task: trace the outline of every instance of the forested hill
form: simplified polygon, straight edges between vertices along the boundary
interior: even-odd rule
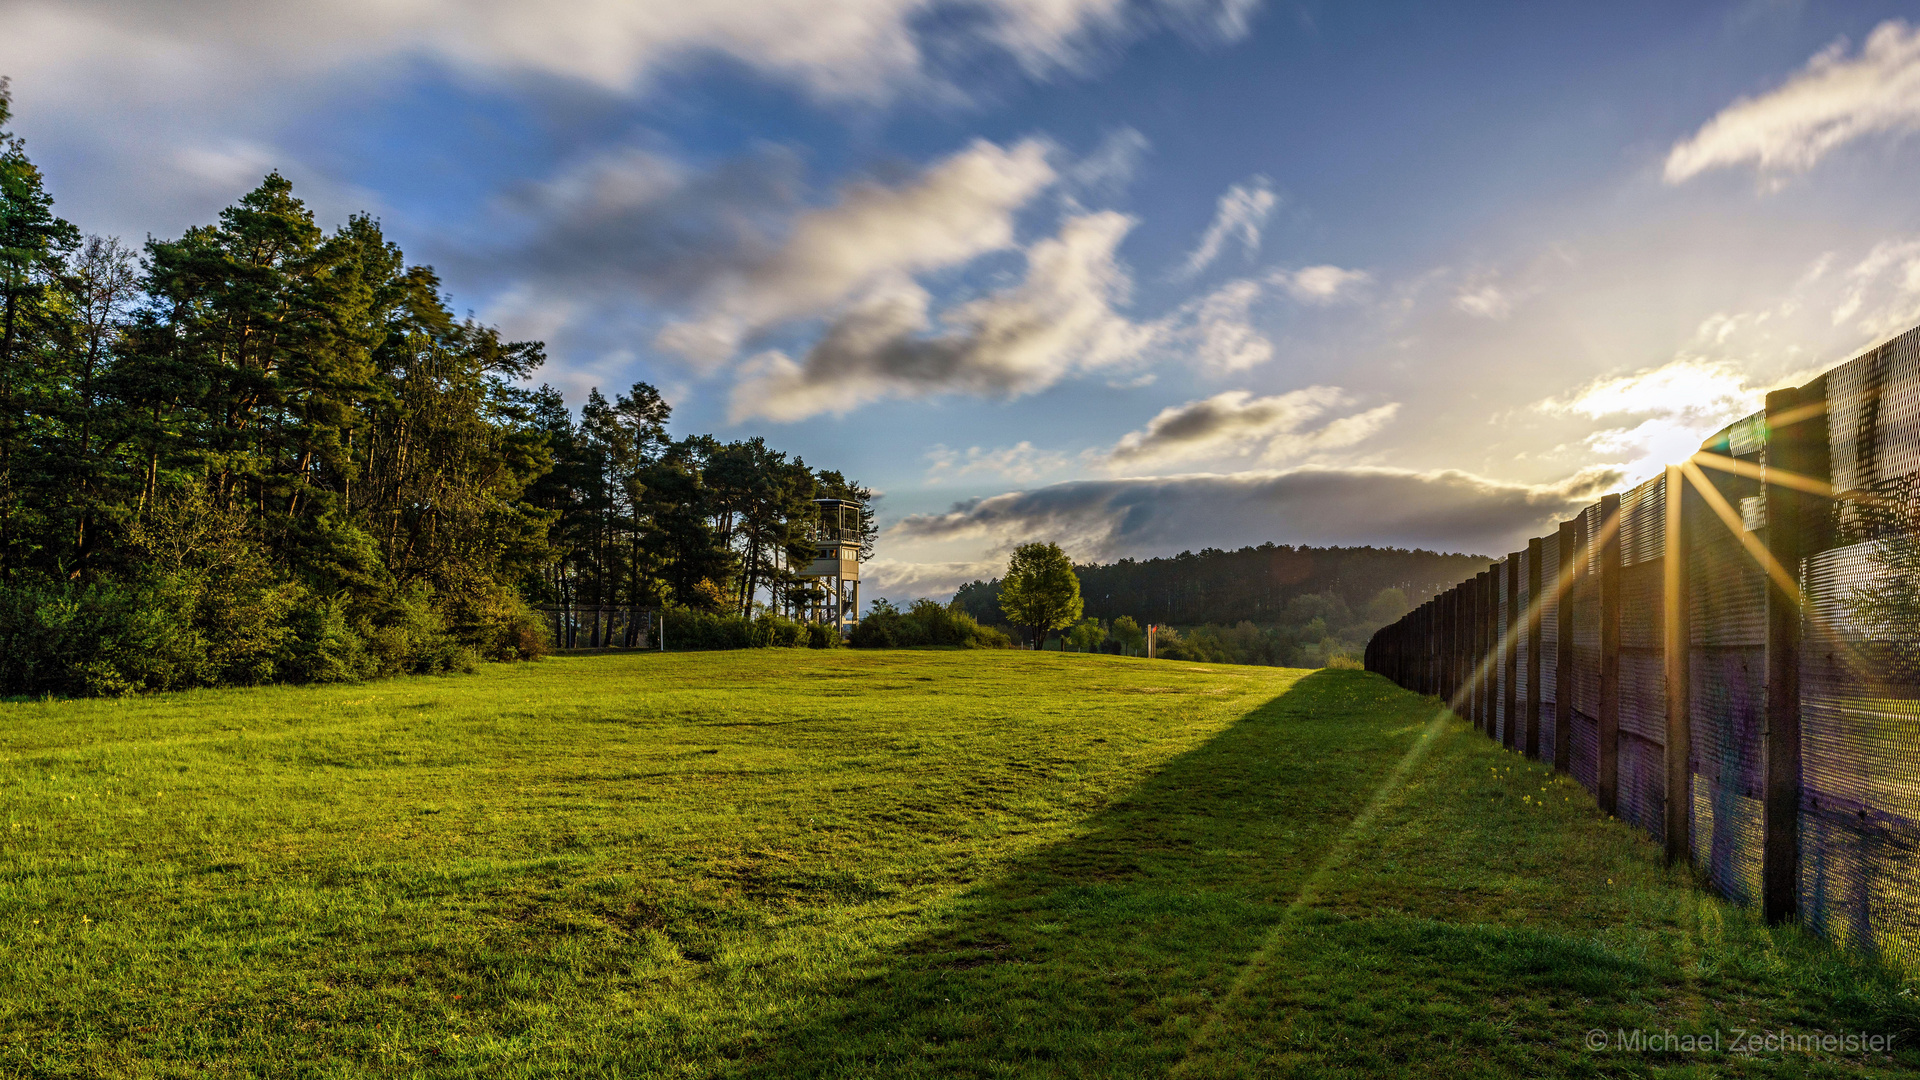
[[[1359,547],[1298,547],[1268,544],[1231,551],[1211,549],[1140,561],[1132,559],[1077,566],[1087,617],[1109,620],[1127,615],[1141,622],[1232,625],[1245,621],[1264,625],[1289,622],[1289,603],[1302,596],[1334,597],[1356,613],[1374,603],[1386,589],[1397,590],[1411,604],[1488,567],[1488,557],[1393,548]],[[1004,622],[997,605],[998,582],[974,582],[959,589],[955,601],[983,622]]]

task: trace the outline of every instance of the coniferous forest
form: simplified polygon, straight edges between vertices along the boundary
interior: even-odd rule
[[[644,382],[609,399],[594,390],[575,414],[554,388],[527,389],[544,358],[541,343],[504,340],[494,329],[454,315],[431,268],[409,264],[373,218],[359,215],[331,232],[319,226],[286,180],[275,173],[208,224],[136,250],[63,221],[21,141],[6,134],[10,103],[0,82],[0,567],[0,694],[94,694],[275,681],[315,682],[441,670],[535,654],[545,645],[532,603],[670,605],[723,614],[790,611],[807,597],[788,567],[806,560],[813,498],[868,496],[858,484],[753,440],[725,444],[709,436],[668,437],[669,406]]]

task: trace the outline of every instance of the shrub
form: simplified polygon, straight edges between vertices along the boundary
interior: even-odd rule
[[[836,628],[822,623],[808,623],[807,628],[807,646],[812,649],[838,648],[841,644],[841,636]]]
[[[753,619],[734,614],[719,614],[679,607],[672,607],[661,612],[667,651],[695,651],[774,647],[791,648],[812,644],[812,628],[807,624],[775,614],[763,614]]]
[[[1008,647],[1012,642],[1002,630],[980,626],[970,614],[953,605],[944,605],[929,599],[916,600],[904,613],[882,598],[874,602],[867,615],[856,626],[848,642],[855,647],[886,648],[937,646],[974,648],[985,647]]]

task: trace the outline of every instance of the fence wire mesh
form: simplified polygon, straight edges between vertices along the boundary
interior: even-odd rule
[[[1595,794],[1613,777],[1616,815],[1664,839],[1670,731],[1680,733],[1692,791],[1674,856],[1687,851],[1714,887],[1733,900],[1763,905],[1769,919],[1795,917],[1831,939],[1920,971],[1920,328],[1916,328],[1801,387],[1769,395],[1768,408],[1717,432],[1686,467],[1690,481],[1673,490],[1659,476],[1611,500],[1587,507],[1565,526],[1374,637],[1368,668],[1451,697],[1491,738],[1564,766]],[[1669,620],[1667,564],[1679,559],[1683,606]],[[1685,659],[1684,697],[1668,702],[1667,665]],[[1667,501],[1679,498],[1679,535],[1668,536]],[[1668,627],[1684,629],[1669,650]]]

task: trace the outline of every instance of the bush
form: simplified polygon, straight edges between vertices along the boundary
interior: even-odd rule
[[[955,605],[944,605],[929,599],[916,600],[904,613],[883,599],[874,602],[867,615],[856,626],[848,641],[852,646],[867,648],[890,648],[937,646],[972,648],[1009,646],[1012,642],[1002,630],[982,626],[969,614]]]
[[[841,636],[836,628],[822,623],[808,623],[807,628],[807,646],[812,649],[838,648],[841,644]]]
[[[764,648],[825,647],[813,644],[813,626],[775,614],[763,614],[754,619],[732,614],[719,614],[673,606],[661,613],[667,651],[692,651]]]

